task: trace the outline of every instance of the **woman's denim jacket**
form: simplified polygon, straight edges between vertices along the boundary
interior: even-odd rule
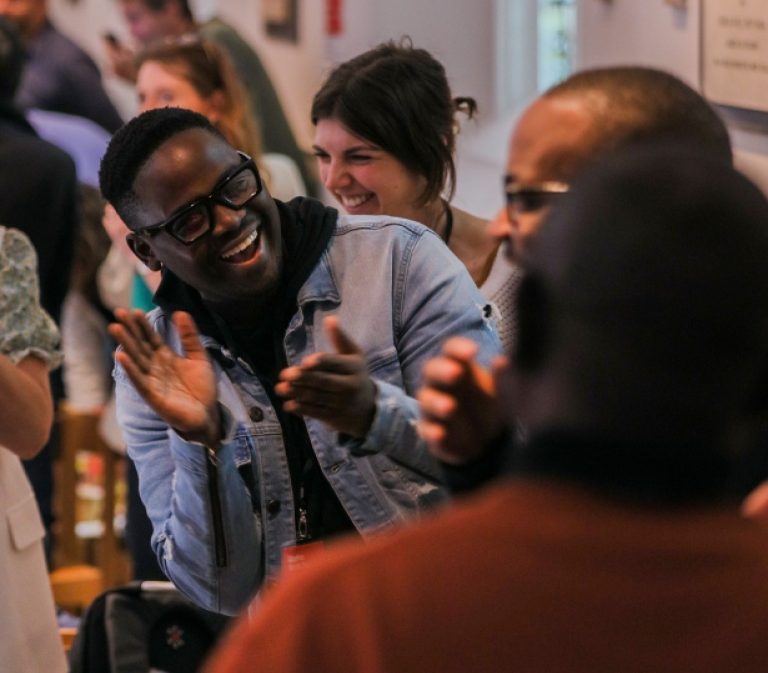
[[[288,365],[295,365],[312,352],[334,350],[321,326],[324,315],[338,315],[340,325],[366,353],[369,369],[377,387],[376,411],[372,426],[365,440],[346,439],[320,421],[306,417],[307,430],[321,468],[358,531],[371,532],[392,525],[446,498],[439,469],[416,432],[418,412],[415,396],[424,362],[438,354],[442,342],[451,335],[462,335],[479,343],[479,360],[486,364],[501,349],[487,307],[463,265],[432,231],[414,222],[394,218],[341,216],[330,243],[298,294],[298,308],[283,339]],[[234,614],[280,568],[282,548],[295,542],[295,514],[289,471],[279,421],[266,393],[245,362],[237,361],[214,339],[202,337],[215,365],[219,397],[229,428],[224,443],[215,455],[200,445],[184,441],[158,417],[139,395],[120,367],[115,368],[118,414],[130,455],[138,469],[141,496],[153,525],[152,545],[167,576],[196,603],[212,611]],[[168,316],[158,309],[150,313],[150,323],[176,351],[181,347]]]

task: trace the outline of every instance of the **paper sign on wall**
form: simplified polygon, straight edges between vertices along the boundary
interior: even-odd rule
[[[714,102],[745,108],[768,111],[768,0],[702,0],[702,89],[705,96]]]

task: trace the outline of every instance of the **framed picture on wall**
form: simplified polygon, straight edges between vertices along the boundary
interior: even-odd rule
[[[262,12],[265,31],[269,36],[293,42],[298,42],[298,0],[262,0]]]
[[[702,74],[702,92],[713,102],[735,107],[768,112],[768,21],[766,0],[702,0],[701,62]]]

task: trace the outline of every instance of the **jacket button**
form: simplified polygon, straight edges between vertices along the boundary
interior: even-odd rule
[[[274,515],[278,513],[281,507],[281,501],[274,499],[270,499],[267,503],[266,507],[268,514]]]
[[[254,422],[258,422],[262,421],[264,417],[264,413],[262,409],[258,406],[250,407],[249,413],[250,419]]]

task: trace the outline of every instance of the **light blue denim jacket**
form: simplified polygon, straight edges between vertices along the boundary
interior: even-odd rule
[[[311,352],[334,350],[321,326],[324,315],[337,315],[342,328],[364,349],[377,390],[375,419],[365,440],[346,440],[319,420],[305,418],[307,430],[322,470],[358,531],[369,532],[392,525],[446,498],[439,469],[415,431],[418,411],[414,395],[420,384],[423,363],[437,354],[443,341],[451,335],[463,335],[479,343],[480,361],[486,363],[501,350],[487,307],[464,267],[432,231],[414,222],[394,218],[341,216],[326,250],[298,294],[299,310],[291,320],[283,341],[288,363],[294,365]],[[280,566],[282,548],[295,542],[295,516],[289,470],[278,419],[266,393],[245,362],[233,360],[221,344],[205,336],[205,347],[220,354],[213,360],[218,383],[219,400],[229,418],[227,438],[213,458],[201,445],[184,441],[157,416],[138,394],[121,368],[115,370],[118,418],[140,478],[140,492],[153,525],[152,545],[166,574],[191,600],[212,611],[234,614]],[[167,315],[157,308],[149,319],[172,348],[180,351],[178,338]],[[254,484],[253,499],[240,471],[251,470]]]

